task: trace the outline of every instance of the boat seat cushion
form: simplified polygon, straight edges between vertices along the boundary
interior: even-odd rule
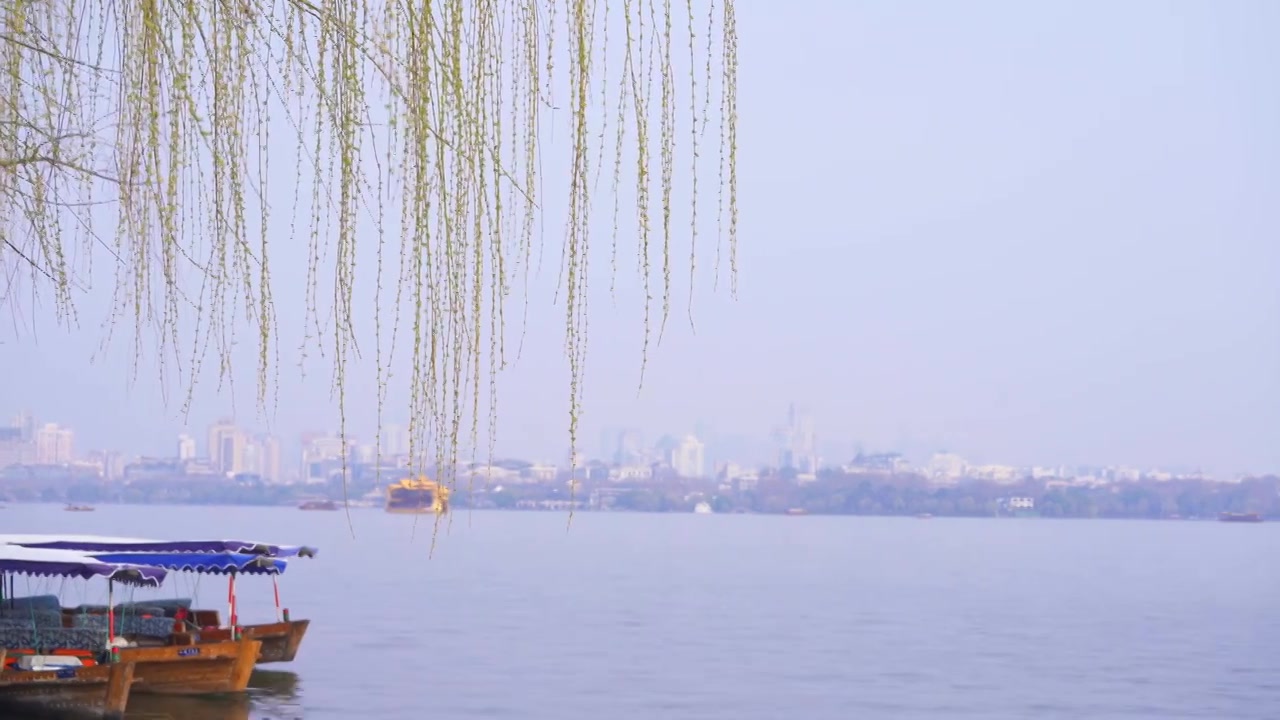
[[[179,608],[190,610],[193,600],[189,598],[170,598],[166,599],[154,599],[122,604],[118,607],[124,610],[138,614],[138,609],[145,608],[149,610],[161,609],[166,616],[172,617]]]
[[[96,651],[106,648],[107,636],[106,632],[91,628],[38,628],[34,626],[25,627],[0,627],[0,647],[8,650],[27,649],[35,649],[39,651],[47,651],[80,649]]]
[[[160,605],[152,604],[131,603],[115,606],[111,611],[118,617],[124,615],[132,616],[137,615],[172,616],[173,610]],[[83,604],[69,611],[75,615],[84,615],[88,614],[105,616],[109,608],[105,605],[97,605]]]
[[[119,604],[115,606],[115,614],[134,615],[140,615],[144,614],[159,615],[172,618],[179,608],[190,610],[193,601],[189,598],[178,598],[174,599],[157,599]],[[109,608],[105,605],[82,604],[72,610],[76,613],[86,613],[105,614]]]
[[[142,617],[134,615],[118,616],[114,631],[119,635],[131,635],[156,638],[167,638],[172,634],[174,622],[171,618],[159,617]],[[72,624],[77,628],[93,629],[105,633],[108,628],[108,619],[106,615],[74,615]]]

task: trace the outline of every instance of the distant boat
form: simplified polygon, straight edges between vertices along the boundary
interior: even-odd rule
[[[431,514],[441,515],[448,512],[450,492],[448,488],[423,476],[417,479],[406,478],[387,486],[385,510],[390,513]]]
[[[338,509],[336,503],[331,500],[325,499],[315,499],[303,501],[299,506],[299,509],[304,510],[327,511],[334,511]]]
[[[933,515],[929,513],[920,513],[916,515],[916,519],[921,519],[923,520],[928,519],[932,519]]]
[[[700,502],[695,505],[693,512],[696,514],[712,514],[713,512],[711,505],[706,502]]]
[[[70,504],[70,503],[65,506],[64,510],[71,512],[86,512],[95,511],[94,507],[87,505]]]
[[[1221,512],[1218,519],[1223,522],[1240,522],[1257,523],[1263,521],[1263,517],[1258,513],[1247,513]]]
[[[796,516],[801,515],[806,515],[807,511],[803,508],[789,508],[786,512],[787,515],[792,515]]]

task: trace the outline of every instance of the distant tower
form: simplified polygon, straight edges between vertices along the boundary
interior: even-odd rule
[[[695,435],[688,435],[683,438],[675,449],[671,463],[678,476],[689,478],[699,478],[705,476],[704,445]]]
[[[257,438],[246,438],[241,453],[241,457],[239,467],[236,472],[262,477],[262,447]]]
[[[35,432],[37,463],[45,465],[59,465],[71,462],[72,456],[73,432],[69,429],[61,427],[54,423],[49,423]]]
[[[816,440],[812,418],[807,414],[798,410],[794,401],[789,406],[786,425],[776,432],[779,445],[779,468],[792,469],[802,472],[815,472],[818,463],[816,453]]]
[[[281,450],[279,440],[273,435],[268,435],[261,439],[261,447],[262,451],[260,473],[262,478],[269,482],[281,482]]]
[[[222,472],[227,473],[238,473],[243,471],[245,440],[244,434],[231,420],[223,419],[209,428],[209,458],[212,464]]]
[[[24,410],[19,412],[13,421],[13,426],[19,429],[21,441],[29,443],[35,441],[36,429],[36,422],[34,416],[28,411]]]
[[[186,434],[182,434],[178,436],[177,449],[177,455],[178,459],[183,461],[192,459],[196,457],[196,443],[194,438]]]

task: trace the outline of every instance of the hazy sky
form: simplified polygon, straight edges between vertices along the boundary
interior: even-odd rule
[[[1280,469],[1280,50],[1280,4],[1269,2],[759,2],[740,0],[740,293],[736,301],[710,288],[713,254],[703,255],[695,293],[696,334],[687,321],[687,244],[678,256],[671,320],[637,397],[641,324],[634,272],[620,273],[618,308],[610,307],[607,270],[596,278],[583,435],[585,450],[596,453],[605,428],[638,427],[650,437],[708,427],[716,437],[745,436],[764,444],[792,401],[810,410],[825,448],[842,461],[859,447],[924,454],[945,448],[978,462],[1021,464],[1091,463],[1201,467],[1221,474]],[[78,447],[170,455],[181,423],[148,376],[128,385],[130,345],[124,337],[90,363],[101,341],[100,309],[87,305],[79,331],[41,327],[38,339],[0,327],[0,414],[30,408],[40,419],[74,426]],[[524,356],[502,379],[498,452],[557,461],[567,448],[563,311],[546,292],[533,295]],[[295,343],[285,341],[280,406],[270,425],[285,438],[337,425],[325,374],[297,380]],[[201,384],[190,424],[202,446],[207,422],[232,411],[228,395]],[[277,264],[278,297],[300,296],[305,268],[286,278]],[[253,428],[268,424],[253,413],[251,392],[237,400],[237,419]],[[355,418],[371,417],[372,389],[349,396]],[[544,271],[553,285],[559,248],[549,240]],[[599,246],[608,244],[609,212],[601,210]],[[249,386],[255,369],[246,363],[238,375]]]

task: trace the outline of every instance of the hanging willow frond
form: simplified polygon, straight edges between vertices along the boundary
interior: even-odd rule
[[[661,333],[670,310],[672,214],[678,136],[692,138],[693,224],[697,225],[697,151],[713,111],[713,65],[719,66],[720,212],[727,215],[731,275],[736,272],[737,43],[733,0],[707,0],[707,13],[661,0],[134,0],[7,0],[0,16],[0,304],[11,304],[23,277],[52,296],[60,318],[74,323],[79,280],[73,257],[107,253],[114,271],[114,318],[134,321],[135,354],[156,352],[193,382],[208,362],[228,381],[236,333],[253,333],[260,407],[270,404],[280,361],[273,276],[281,251],[306,242],[306,341],[302,350],[331,356],[343,435],[350,367],[358,355],[357,328],[372,320],[379,414],[387,403],[387,363],[397,344],[409,346],[410,455],[451,481],[460,446],[478,434],[482,389],[487,389],[491,444],[497,408],[494,377],[509,358],[503,333],[516,272],[527,273],[539,234],[544,183],[568,179],[561,272],[570,381],[569,445],[576,446],[586,344],[592,191],[605,166],[605,146],[613,149],[614,268],[616,274],[622,167],[634,162],[637,264],[645,289],[644,362],[649,349],[651,285],[662,285]],[[567,175],[542,173],[541,131],[557,105],[569,115]],[[293,153],[293,212],[272,206],[268,194],[270,160]],[[358,282],[376,283],[373,318],[360,318]],[[661,197],[661,240],[651,230],[651,189]],[[688,83],[676,83],[682,43],[688,47]],[[661,242],[661,278],[652,278],[651,244]],[[394,307],[377,300],[393,284]],[[287,212],[287,234],[270,221]],[[656,182],[649,166],[655,153],[661,162]],[[143,345],[147,333],[158,339],[158,350]],[[656,148],[650,128],[654,113],[659,127]]]

